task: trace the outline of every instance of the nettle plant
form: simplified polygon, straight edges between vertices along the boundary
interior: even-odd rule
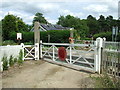
[[[2,58],[3,66],[3,70],[8,70],[8,63],[7,56],[5,56]]]
[[[20,50],[18,59],[18,63],[19,65],[23,64],[23,54],[22,50]]]
[[[5,70],[8,70],[9,66],[12,66],[16,63],[18,63],[18,65],[22,65],[23,63],[23,54],[22,50],[20,50],[18,58],[15,58],[11,55],[9,59],[8,59],[6,55],[4,55],[3,59],[2,57],[3,66],[2,64],[3,68],[3,72]]]

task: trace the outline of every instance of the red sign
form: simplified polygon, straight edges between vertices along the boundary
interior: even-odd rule
[[[58,55],[60,60],[64,61],[66,59],[67,55],[65,47],[62,47],[58,48]]]

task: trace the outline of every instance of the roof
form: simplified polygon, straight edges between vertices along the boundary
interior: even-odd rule
[[[62,25],[58,25],[46,24],[40,24],[40,26],[46,30],[64,30],[69,29],[71,28],[60,26]]]
[[[60,25],[47,24],[40,24],[40,31],[44,31],[55,30],[67,30],[71,28],[68,27],[64,27]],[[34,27],[30,30],[33,31],[34,31]]]

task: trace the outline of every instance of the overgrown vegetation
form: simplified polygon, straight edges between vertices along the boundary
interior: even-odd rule
[[[18,43],[16,43],[12,40],[7,40],[3,42],[2,45],[16,45]]]
[[[23,64],[23,54],[22,50],[20,50],[18,59],[18,63],[19,65]]]
[[[8,63],[7,56],[5,56],[2,58],[3,66],[3,70],[8,70]]]
[[[92,79],[94,79],[96,83],[95,84],[95,88],[120,88],[120,81],[118,80],[115,79],[117,78],[111,77],[107,74],[105,73],[100,76],[98,77],[92,77]]]
[[[9,59],[8,59],[6,55],[4,55],[4,57],[2,58],[3,66],[2,64],[3,68],[3,72],[5,70],[8,70],[9,66],[13,66],[16,62],[18,65],[22,65],[23,63],[23,53],[21,49],[19,53],[18,59],[13,57],[12,54]]]
[[[9,65],[12,66],[14,65],[14,60],[12,55],[11,54],[9,61]]]

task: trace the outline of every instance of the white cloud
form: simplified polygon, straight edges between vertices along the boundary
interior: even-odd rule
[[[76,13],[77,12],[72,12],[69,10],[65,9],[65,10],[62,9],[58,12],[60,12],[60,14],[65,16],[66,15],[71,15],[76,17],[80,17],[84,15],[84,14],[80,12]]]
[[[38,8],[42,9],[43,11],[48,13],[49,12],[56,10],[58,10],[60,8],[58,4],[54,3],[44,3],[40,4],[37,4]]]
[[[50,23],[55,24],[56,24],[57,20],[58,19],[52,19],[49,17],[44,18]]]
[[[90,5],[82,9],[88,10],[87,11],[100,13],[107,12],[109,11],[109,9],[107,5]]]

